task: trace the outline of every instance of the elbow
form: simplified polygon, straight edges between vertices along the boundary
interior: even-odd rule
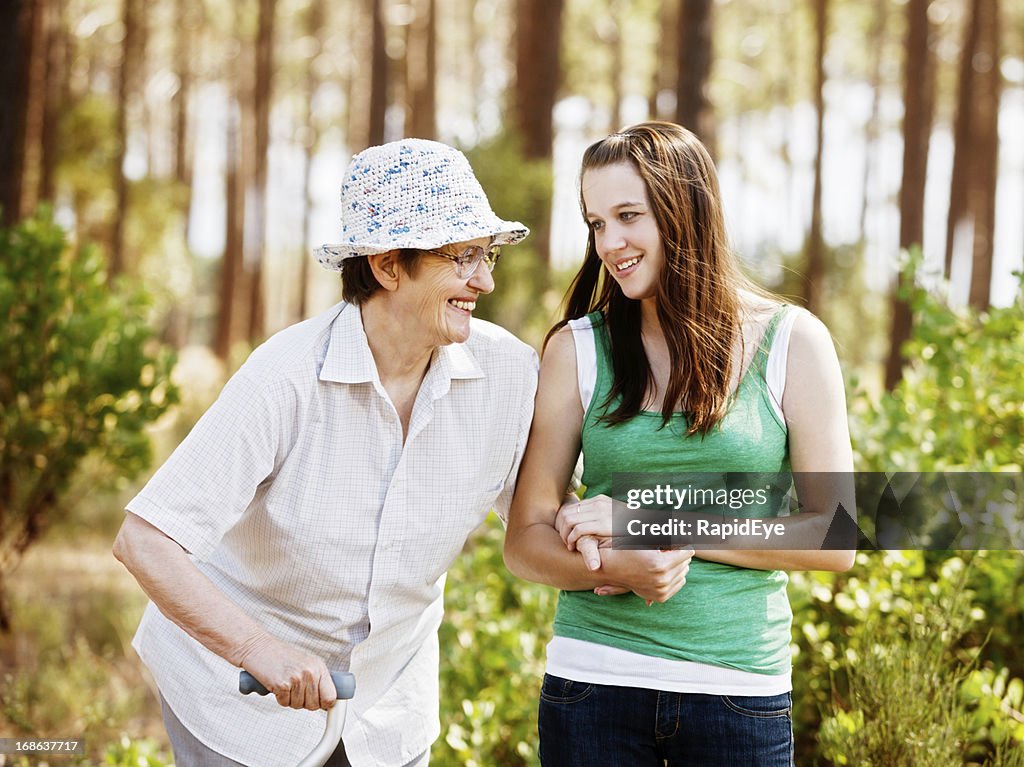
[[[518,528],[511,525],[506,532],[503,548],[503,560],[508,571],[517,577],[524,580],[535,580],[529,561],[530,536],[525,534],[529,528]]]
[[[147,561],[154,561],[159,558],[159,554],[153,550],[151,533],[154,529],[132,513],[128,513],[112,545],[112,554],[131,574],[137,577]]]
[[[826,569],[830,571],[840,573],[849,571],[856,562],[857,550],[835,550],[830,553],[829,561],[829,565]]]
[[[132,537],[126,522],[122,526],[114,540],[112,547],[112,554],[132,575],[136,575],[136,559],[134,555],[134,547],[132,543]]]
[[[130,556],[130,547],[126,539],[127,537],[125,527],[123,524],[115,538],[112,547],[112,554],[121,564],[130,569],[128,563]]]
[[[505,565],[509,572],[518,577],[522,578],[521,562],[519,558],[514,541],[514,537],[512,533],[506,532],[503,550],[503,560]]]

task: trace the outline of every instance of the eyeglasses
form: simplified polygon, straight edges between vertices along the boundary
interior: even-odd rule
[[[458,255],[453,255],[436,250],[422,248],[418,250],[443,257],[453,263],[456,273],[460,279],[468,279],[474,274],[481,262],[485,264],[489,272],[493,272],[500,255],[500,248],[494,244],[486,248],[475,246],[468,246]]]

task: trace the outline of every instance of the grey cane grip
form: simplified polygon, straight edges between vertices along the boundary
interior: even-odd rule
[[[355,688],[355,682],[354,675],[348,672],[331,671],[330,675],[334,683],[338,700],[350,700],[354,696]],[[248,672],[243,670],[239,676],[239,693],[244,694],[255,693],[259,695],[269,695],[269,690]]]

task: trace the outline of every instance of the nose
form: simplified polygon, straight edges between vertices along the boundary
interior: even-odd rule
[[[487,268],[486,264],[480,262],[466,284],[478,292],[484,294],[489,294],[495,289],[495,283],[492,272]]]
[[[602,231],[600,231],[595,241],[596,248],[600,254],[613,252],[621,250],[627,245],[626,239],[622,230],[613,223],[607,223]]]

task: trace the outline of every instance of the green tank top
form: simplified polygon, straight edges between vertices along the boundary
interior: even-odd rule
[[[561,591],[553,627],[555,635],[602,644],[655,657],[698,662],[764,674],[784,674],[791,668],[790,641],[792,614],[786,591],[787,573],[743,568],[693,558],[683,589],[668,601],[649,607],[634,594],[600,597],[589,591]],[[765,374],[768,356],[778,323],[788,307],[783,307],[772,317],[752,361],[739,384],[725,416],[707,435],[686,436],[687,418],[680,412],[662,429],[662,413],[645,411],[628,421],[613,426],[598,421],[613,380],[608,335],[601,313],[589,314],[595,339],[597,367],[595,387],[582,429],[585,497],[612,493],[612,474],[624,472],[677,474],[681,472],[789,472],[787,429],[771,405]],[[762,507],[751,507],[734,514],[749,517],[777,513]]]

